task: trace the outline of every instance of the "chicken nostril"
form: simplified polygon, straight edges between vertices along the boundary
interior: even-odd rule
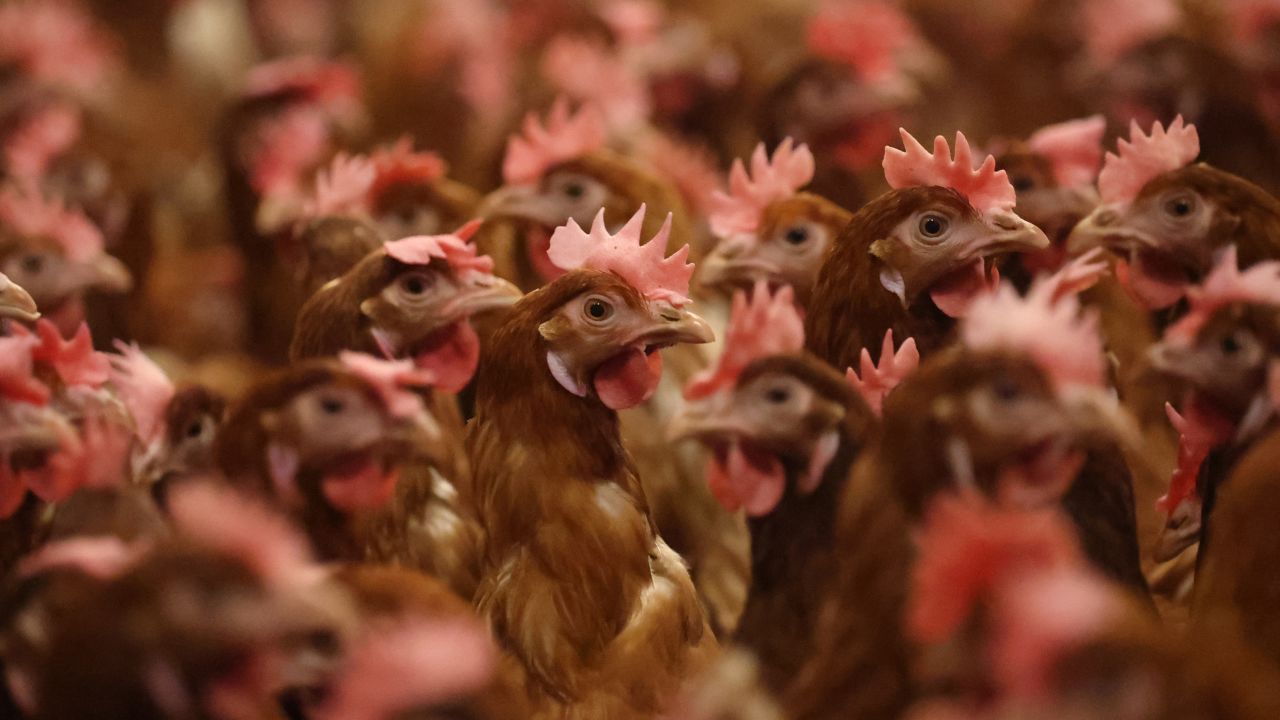
[[[661,318],[669,322],[678,322],[681,318],[681,314],[676,310],[664,310],[660,312]]]
[[[1118,219],[1118,213],[1111,209],[1104,209],[1096,212],[1094,219],[1094,223],[1099,226],[1108,226],[1114,224]]]

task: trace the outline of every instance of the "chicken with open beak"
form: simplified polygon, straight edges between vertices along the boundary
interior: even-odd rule
[[[105,252],[103,234],[84,215],[40,196],[31,190],[6,189],[0,192],[0,268],[12,282],[20,284],[64,336],[71,336],[85,316],[84,293],[94,290],[114,294],[128,292],[132,286],[131,275],[123,263]]]

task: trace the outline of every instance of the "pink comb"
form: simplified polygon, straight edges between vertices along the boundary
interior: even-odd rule
[[[73,262],[83,262],[94,259],[104,252],[104,239],[101,232],[81,213],[67,208],[61,203],[46,199],[33,189],[22,190],[12,187],[0,190],[0,221],[8,225],[17,233],[33,238],[42,238],[55,241],[67,259]]]
[[[368,383],[375,391],[393,417],[404,419],[412,418],[425,410],[421,397],[407,388],[433,386],[436,381],[434,374],[417,367],[412,360],[381,360],[370,355],[343,350],[337,358],[347,371]]]
[[[86,91],[99,87],[117,62],[111,41],[95,26],[93,18],[78,4],[62,0],[20,0],[0,5],[0,65],[16,65],[25,73],[40,81]]]
[[[1280,21],[1280,0],[1228,0],[1222,4],[1230,19],[1234,33],[1237,39],[1252,43],[1261,40],[1265,31]]]
[[[1243,304],[1280,305],[1280,261],[1266,261],[1257,263],[1243,272],[1238,268],[1237,250],[1234,244],[1225,250],[1213,269],[1200,286],[1190,288],[1187,293],[1190,306],[1187,314],[1166,331],[1166,336],[1186,342],[1191,342],[1215,312],[1230,305]]]
[[[957,496],[944,494],[934,501],[927,512],[925,525],[917,540],[918,554],[907,615],[907,631],[917,642],[934,643],[945,641],[966,621],[973,609],[985,596],[1024,573],[1082,566],[1084,562],[1073,526],[1057,511],[1026,511],[1001,509],[976,496]]]
[[[483,220],[475,219],[467,223],[452,234],[429,236],[415,236],[385,243],[383,247],[387,255],[403,263],[414,265],[427,265],[434,259],[444,259],[456,273],[474,272],[484,274],[493,274],[493,261],[488,255],[478,255],[475,245],[468,242],[483,223]]]
[[[1073,294],[1059,294],[1060,283],[1044,279],[1035,281],[1024,299],[1011,285],[1003,285],[994,293],[985,294],[975,300],[960,327],[963,344],[974,350],[1008,349],[1025,353],[1035,361],[1059,388],[1074,386],[1100,387],[1105,383],[1106,371],[1098,315],[1095,309],[1082,313],[1079,301]]]
[[[883,163],[886,180],[891,187],[896,189],[919,186],[937,186],[948,187],[966,198],[970,205],[982,213],[1011,210],[1016,202],[1016,193],[1004,170],[995,170],[995,158],[989,155],[978,169],[974,169],[972,151],[963,133],[957,132],[954,160],[946,139],[941,136],[935,137],[933,154],[929,152],[904,129],[900,129],[904,150],[886,146]]]
[[[651,113],[651,99],[643,78],[615,52],[596,40],[563,35],[552,39],[544,52],[541,67],[542,73],[556,90],[577,101],[589,103],[600,110],[609,129],[616,134],[630,131],[644,123]]]
[[[865,82],[878,82],[890,79],[898,72],[897,56],[900,51],[920,41],[912,21],[898,8],[882,0],[825,0],[809,24],[807,37],[810,49],[818,56],[850,65]]]
[[[1118,3],[1108,0],[1087,0],[1080,9],[1084,27],[1081,33],[1088,53],[1094,64],[1101,67],[1111,64],[1131,49],[1175,30],[1181,18],[1177,3],[1173,0],[1128,0]]]
[[[277,587],[287,587],[306,580],[311,574],[310,555],[306,541],[286,520],[263,506],[226,487],[221,487],[208,482],[182,484],[173,490],[167,505],[175,528],[180,535],[212,550],[238,559],[269,583]]]
[[[700,373],[687,384],[684,393],[686,399],[695,400],[704,398],[731,386],[746,367],[756,360],[776,355],[798,353],[804,348],[804,333],[803,320],[795,305],[793,289],[789,286],[784,286],[771,296],[767,283],[761,281],[756,283],[749,297],[742,291],[735,292],[732,302],[732,310],[721,354],[715,366]]]
[[[17,178],[37,184],[47,172],[52,164],[77,142],[81,135],[82,127],[81,111],[75,104],[68,101],[56,101],[50,105],[39,109],[9,132],[3,146],[3,152],[8,173]]]
[[[1165,173],[1188,165],[1198,156],[1200,149],[1198,134],[1194,125],[1185,124],[1180,114],[1166,131],[1159,122],[1154,123],[1150,135],[1143,134],[1135,121],[1131,123],[1130,140],[1119,139],[1117,147],[1118,154],[1107,153],[1098,181],[1101,198],[1106,204],[1126,204],[1133,201],[1148,182]]]
[[[56,326],[47,319],[41,318],[36,323],[38,342],[34,345],[33,357],[35,362],[50,365],[65,385],[73,387],[80,386],[95,388],[101,387],[110,377],[110,364],[105,354],[94,350],[89,327],[82,321],[71,340],[64,340]],[[10,329],[14,336],[28,336],[32,334],[25,327],[15,325]]]
[[[388,188],[402,184],[431,184],[444,177],[447,171],[447,164],[440,156],[432,152],[414,152],[412,140],[407,136],[402,138],[392,145],[382,148],[375,152],[372,159],[377,175],[370,195],[375,198],[379,196]]]
[[[0,397],[7,401],[24,403],[43,406],[48,402],[51,393],[48,387],[34,376],[34,352],[40,341],[28,332],[15,332],[12,336],[0,337]]]
[[[556,165],[601,149],[605,143],[605,127],[599,109],[589,105],[583,107],[575,114],[571,115],[567,99],[560,98],[553,104],[544,127],[533,112],[525,116],[522,133],[509,138],[503,169],[504,180],[510,184],[535,184],[548,170]]]
[[[361,83],[357,71],[348,64],[330,61],[315,57],[304,56],[288,58],[258,65],[250,70],[245,87],[245,96],[251,98],[263,97],[283,93],[297,93],[306,100],[320,105],[336,115],[345,115],[358,111],[361,93]]]
[[[166,412],[176,391],[169,377],[135,344],[127,344],[117,339],[114,344],[119,354],[108,356],[110,364],[110,379],[118,396],[134,420],[138,437],[147,445],[159,443],[164,437]]]
[[[763,143],[758,144],[752,156],[750,175],[740,160],[735,160],[729,176],[729,194],[717,191],[712,196],[712,208],[709,218],[712,230],[717,236],[725,237],[740,233],[753,233],[758,229],[764,211],[770,204],[790,197],[812,180],[815,169],[814,157],[806,144],[795,145],[789,136],[781,142],[770,159]]]
[[[700,215],[709,216],[715,209],[714,195],[721,189],[721,178],[714,159],[708,150],[662,132],[654,132],[647,135],[640,144],[638,151],[648,165],[675,185],[690,208]]]
[[[369,158],[359,155],[349,156],[341,152],[335,157],[328,170],[321,170],[316,177],[314,195],[305,206],[304,213],[310,217],[359,214],[367,213],[369,209],[369,194],[377,175],[374,163]]]
[[[373,631],[353,650],[343,669],[334,693],[317,715],[323,720],[386,720],[436,705],[458,700],[483,689],[492,677],[496,663],[496,653],[483,627],[470,617],[443,619],[412,618],[394,626]]]
[[[327,120],[321,112],[311,106],[298,106],[284,111],[277,116],[264,121],[256,131],[252,150],[246,160],[251,185],[262,196],[300,194],[304,176],[329,153],[331,136]]]
[[[861,377],[853,368],[846,369],[846,378],[866,401],[877,416],[882,414],[884,398],[918,368],[920,357],[914,338],[908,338],[895,353],[893,331],[889,328],[885,335],[879,357],[879,367],[873,362],[867,349],[862,350],[860,358]]]
[[[1087,118],[1060,123],[1044,127],[1032,134],[1027,143],[1032,151],[1049,160],[1057,184],[1062,187],[1075,187],[1092,185],[1097,177],[1103,156],[1102,139],[1106,129],[1106,121],[1102,115],[1095,115]]]
[[[616,235],[611,235],[605,226],[603,208],[596,217],[588,234],[573,220],[555,230],[550,241],[548,257],[558,267],[567,271],[580,268],[615,273],[648,299],[665,301],[678,306],[690,302],[687,293],[695,265],[685,262],[690,250],[687,244],[669,257],[665,256],[672,220],[670,213],[657,234],[648,243],[643,243],[640,235],[647,208],[643,205]]]

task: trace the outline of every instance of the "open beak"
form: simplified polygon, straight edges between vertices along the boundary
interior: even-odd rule
[[[1201,387],[1221,372],[1221,368],[1215,368],[1213,363],[1203,356],[1192,346],[1180,343],[1172,343],[1166,340],[1153,345],[1147,352],[1147,360],[1151,368],[1160,375]]]
[[[565,210],[559,203],[543,194],[536,186],[518,185],[503,187],[491,193],[482,200],[476,215],[487,220],[510,220],[532,222],[548,227],[557,227],[565,223],[566,217]]]
[[[522,298],[523,294],[517,286],[497,276],[476,273],[471,279],[467,280],[461,292],[447,303],[441,312],[441,317],[461,319],[484,312],[512,306]]]
[[[652,322],[637,332],[634,337],[627,345],[643,344],[650,347],[659,349],[676,344],[702,344],[712,342],[716,337],[710,325],[698,315],[686,309],[676,307],[664,301],[656,301],[651,304]]]
[[[40,317],[37,305],[29,293],[0,274],[0,318],[17,320],[25,322],[32,322]]]

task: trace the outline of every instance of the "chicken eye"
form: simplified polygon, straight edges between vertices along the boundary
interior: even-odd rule
[[[23,271],[29,274],[39,274],[44,268],[44,258],[39,255],[27,255],[20,260],[20,265]]]
[[[401,289],[408,295],[416,296],[424,294],[429,288],[431,284],[431,279],[427,276],[419,273],[415,273],[403,277],[400,282]]]
[[[335,415],[341,413],[344,409],[344,403],[338,399],[330,397],[325,397],[320,400],[320,407],[323,412],[330,415]]]
[[[580,182],[568,182],[563,186],[562,191],[565,196],[575,200],[582,198],[586,194],[586,189]]]
[[[1015,383],[1007,379],[1000,379],[994,383],[992,389],[994,394],[999,400],[1007,402],[1017,399],[1021,394],[1021,388]]]
[[[801,245],[807,242],[810,238],[810,232],[808,228],[802,225],[790,227],[783,236],[786,243],[795,246]]]
[[[1235,334],[1225,336],[1221,339],[1220,344],[1221,352],[1225,355],[1233,355],[1239,352],[1242,348],[1242,344]]]
[[[203,433],[204,427],[202,422],[198,421],[193,421],[186,429],[186,437],[192,439],[200,437]]]
[[[1021,175],[1010,178],[1011,183],[1016,193],[1023,193],[1033,189],[1035,185],[1033,179],[1028,176]]]
[[[949,221],[943,216],[936,214],[928,214],[921,218],[919,225],[920,232],[924,237],[931,238],[937,238],[943,235],[947,230],[949,226]]]
[[[791,396],[788,389],[781,387],[773,387],[766,391],[766,400],[772,404],[782,404],[787,402]]]
[[[1194,197],[1187,195],[1180,195],[1165,202],[1165,212],[1169,215],[1176,218],[1184,218],[1189,216],[1196,210],[1196,203]]]
[[[591,320],[595,322],[600,322],[606,320],[611,317],[614,311],[612,304],[603,298],[593,297],[587,300],[584,306],[584,314]]]

